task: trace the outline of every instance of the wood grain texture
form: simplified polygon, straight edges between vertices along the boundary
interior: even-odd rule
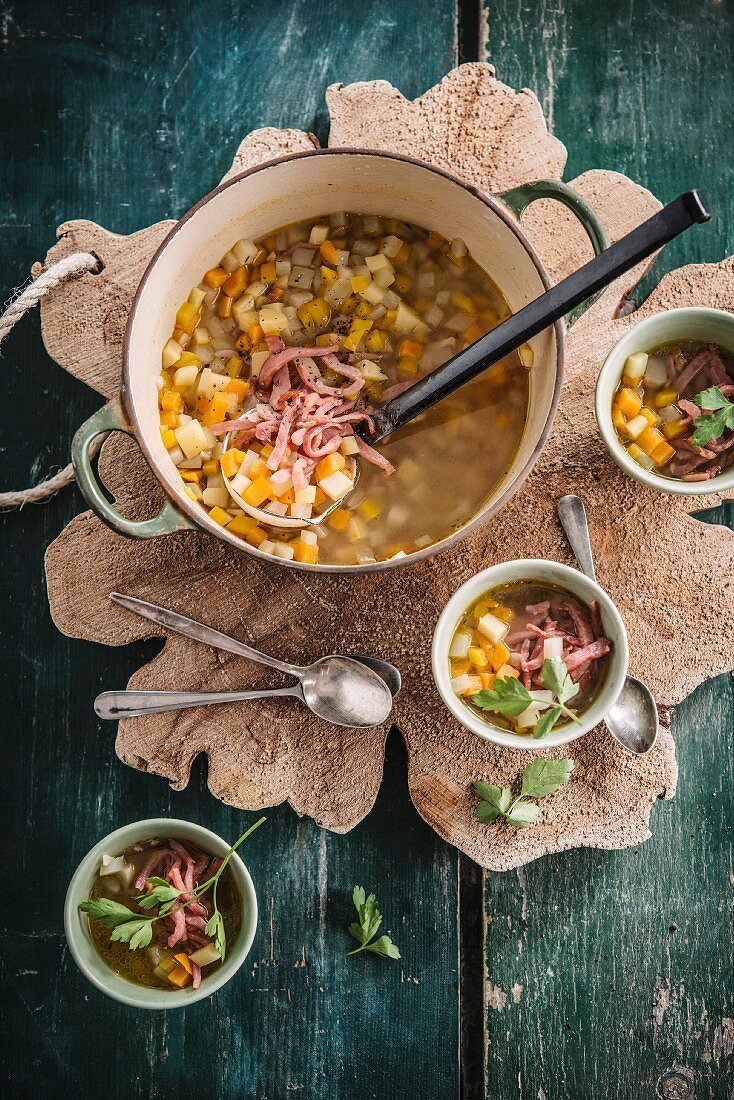
[[[487,1094],[492,1100],[549,1098],[623,1100],[729,1100],[734,1088],[731,911],[734,696],[731,676],[721,676],[701,686],[675,710],[672,726],[680,768],[676,799],[657,808],[655,836],[638,850],[605,856],[593,851],[564,853],[512,874],[486,877]],[[734,250],[734,183],[730,157],[721,154],[733,144],[734,16],[730,5],[615,3],[602,8],[591,0],[493,0],[482,7],[483,43],[503,80],[517,87],[528,85],[537,93],[552,132],[568,145],[570,174],[601,164],[634,176],[666,201],[690,186],[699,184],[715,216],[705,232],[687,234],[666,249],[637,293],[640,298],[667,272],[683,263],[717,261]],[[733,527],[734,508],[729,504],[701,514],[706,521]],[[671,596],[676,592],[677,574],[671,571]]]
[[[43,550],[84,504],[71,489],[47,504],[0,516],[3,544],[0,596],[3,614],[2,830],[3,867],[14,867],[0,938],[3,989],[0,1061],[7,1096],[27,1100],[43,1094],[58,1099],[103,1091],[112,1100],[203,1100],[283,1100],[290,1095],[325,1100],[410,1094],[418,1080],[426,1100],[445,1100],[458,1094],[457,858],[415,814],[407,794],[405,757],[399,740],[389,740],[385,782],[373,812],[349,840],[326,833],[285,806],[269,811],[263,839],[246,853],[263,911],[252,954],[236,981],[186,1013],[142,1014],[109,1002],[84,981],[67,952],[62,931],[62,905],[68,879],[84,853],[105,833],[127,821],[161,814],[196,819],[226,837],[238,835],[248,817],[213,800],[199,765],[186,792],[174,793],[163,780],[122,766],[113,753],[114,732],[93,716],[92,699],[102,688],[120,685],[154,652],[155,642],[113,649],[62,638],[49,620],[44,589]],[[454,9],[450,2],[423,24],[421,3],[360,3],[358,21],[350,8],[330,1],[221,2],[215,10],[203,0],[175,3],[30,0],[23,5],[0,2],[0,151],[0,268],[5,297],[47,251],[59,223],[92,217],[120,235],[180,214],[222,177],[243,134],[269,124],[324,133],[323,90],[331,82],[386,76],[416,96],[454,64]],[[44,351],[34,315],[3,343],[3,382],[10,415],[3,415],[3,486],[25,484],[66,461],[73,429],[100,404],[100,396],[61,371]],[[374,889],[404,959],[395,965],[368,958],[346,959],[350,893],[356,881]],[[409,67],[404,62],[407,41],[419,51]]]

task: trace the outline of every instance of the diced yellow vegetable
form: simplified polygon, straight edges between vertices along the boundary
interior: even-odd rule
[[[360,293],[366,289],[371,284],[372,280],[370,275],[365,274],[363,275],[358,275],[351,278],[351,284],[352,290],[356,293]]]
[[[621,434],[625,434],[627,425],[625,418],[617,406],[614,406],[612,410],[612,422],[617,432]]]
[[[189,974],[193,975],[193,968],[188,956],[183,952],[175,955],[174,957],[178,963],[179,963],[186,969]]]
[[[262,281],[271,284],[275,282],[277,278],[277,274],[275,261],[270,261],[261,265],[260,274]]]
[[[479,693],[483,688],[482,680],[480,676],[469,676],[469,682],[461,693],[463,696],[471,696]]]
[[[221,456],[220,463],[222,472],[225,477],[230,478],[234,477],[243,461],[245,456],[244,452],[235,448],[230,448]]]
[[[315,298],[298,308],[297,313],[298,318],[307,330],[313,330],[324,327],[328,324],[331,314],[330,308],[323,298]]]
[[[510,655],[510,651],[504,643],[500,642],[492,646],[488,654],[489,663],[496,673],[505,665],[509,663]]]
[[[402,272],[397,274],[394,281],[393,288],[398,294],[405,294],[410,290],[411,282],[409,276],[405,273]]]
[[[218,316],[223,319],[228,319],[232,314],[233,298],[226,296],[220,296],[217,302],[216,311]]]
[[[476,311],[473,301],[470,296],[462,292],[456,291],[452,291],[450,297],[451,302],[459,309],[463,312],[473,315]]]
[[[639,415],[644,417],[650,425],[655,425],[659,422],[659,418],[653,409],[643,405]]]
[[[160,415],[160,425],[167,428],[177,428],[179,424],[179,414],[171,410],[163,410]]]
[[[164,368],[168,368],[176,363],[182,354],[183,350],[179,342],[174,339],[169,339],[163,348],[162,357],[162,364]]]
[[[247,515],[240,515],[231,519],[231,521],[228,525],[228,530],[233,533],[244,538],[251,534],[258,526],[258,522],[254,517]]]
[[[367,334],[372,326],[372,321],[367,319],[357,319],[353,321],[350,332],[344,341],[343,347],[349,351],[355,352],[364,336]]]
[[[229,410],[229,396],[224,393],[217,392],[210,399],[200,398],[197,401],[197,411],[200,416],[201,422],[207,426],[211,426],[224,421]]]
[[[179,988],[185,987],[192,980],[189,972],[184,966],[179,965],[168,974],[168,981],[173,985]]]
[[[369,498],[360,502],[356,509],[364,519],[369,521],[378,517],[381,512],[381,508],[377,502]]]
[[[398,371],[405,375],[414,376],[418,374],[420,367],[420,363],[418,359],[414,358],[403,358],[398,360],[397,367]]]
[[[218,524],[222,526],[228,526],[231,522],[233,517],[231,517],[221,506],[214,506],[208,513],[211,519]]]
[[[655,396],[654,401],[656,408],[663,408],[675,404],[678,399],[678,393],[673,390],[660,390]]]
[[[160,401],[161,408],[166,411],[180,412],[183,407],[183,400],[182,396],[179,392],[169,390],[161,392]]]
[[[663,423],[662,428],[663,433],[668,440],[673,440],[680,437],[686,433],[688,429],[683,423],[681,419]]]
[[[382,332],[375,330],[371,330],[364,339],[364,345],[367,351],[374,353],[379,353],[384,351],[387,340],[386,335]]]
[[[199,315],[199,311],[193,303],[187,301],[181,305],[176,314],[176,326],[184,332],[191,334],[198,323]]]
[[[337,281],[339,277],[337,272],[331,268],[321,265],[320,271],[324,284],[328,287]]]
[[[337,250],[332,242],[327,239],[320,246],[320,252],[324,259],[330,264],[335,266],[339,262],[339,258]]]
[[[184,482],[194,483],[198,483],[203,476],[203,471],[196,469],[187,469],[183,468],[178,470],[181,477]]]
[[[161,427],[161,436],[164,446],[169,450],[177,445],[176,438],[173,429]]]
[[[472,666],[476,669],[483,670],[487,668],[488,660],[486,653],[480,646],[470,646],[467,652],[467,656]]]
[[[413,339],[406,337],[399,342],[397,350],[398,357],[405,357],[419,359],[421,358],[423,351],[422,345]]]
[[[462,332],[462,339],[467,343],[474,343],[480,339],[484,334],[484,330],[480,324],[475,322]]]

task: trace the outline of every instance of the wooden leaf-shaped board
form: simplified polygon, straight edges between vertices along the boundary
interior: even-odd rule
[[[354,577],[302,574],[258,562],[202,533],[188,532],[149,542],[128,541],[110,531],[88,512],[76,517],[49,548],[46,561],[50,604],[56,624],[66,634],[117,646],[155,634],[156,628],[109,602],[112,589],[135,594],[187,613],[289,659],[305,663],[329,650],[381,655],[398,664],[406,683],[393,713],[408,750],[410,793],[419,812],[441,835],[489,869],[508,869],[541,855],[581,844],[617,849],[646,839],[652,803],[675,792],[676,769],[673,739],[664,727],[654,751],[640,759],[625,754],[600,727],[570,747],[576,765],[571,781],[543,804],[539,825],[521,832],[500,824],[481,825],[473,819],[472,780],[514,785],[531,756],[485,744],[454,721],[438,698],[430,673],[430,641],[437,614],[451,593],[475,571],[497,561],[536,556],[572,562],[554,513],[557,497],[574,490],[586,501],[601,583],[617,602],[630,632],[631,671],[645,678],[663,707],[674,705],[703,680],[734,664],[734,538],[727,530],[694,520],[690,503],[633,485],[610,461],[595,428],[592,400],[596,372],[607,352],[638,318],[672,306],[706,304],[730,309],[734,300],[734,261],[688,268],[668,276],[637,315],[617,316],[619,306],[643,272],[639,268],[606,292],[569,332],[561,407],[549,443],[522,490],[484,529],[453,550],[419,565],[383,574]],[[127,764],[165,776],[177,790],[186,785],[193,758],[206,753],[212,794],[234,805],[252,810],[288,800],[297,812],[336,832],[347,832],[369,812],[380,784],[387,727],[364,732],[327,727],[294,701],[278,700],[262,704],[237,704],[127,720],[120,724],[116,752]],[[547,131],[535,96],[499,84],[490,65],[464,65],[413,103],[383,81],[328,89],[332,144],[405,152],[450,169],[489,191],[562,173],[566,150]],[[161,223],[122,239],[86,221],[63,225],[47,262],[78,249],[93,250],[105,265],[101,273],[74,279],[42,305],[43,336],[50,352],[64,368],[110,397],[119,385],[122,337],[129,305],[142,272],[170,223]],[[277,677],[255,665],[171,635],[159,655],[130,680],[135,688],[234,689],[275,683]],[[102,448],[101,475],[125,513],[141,518],[156,511],[161,493],[133,441],[115,435]],[[616,239],[660,206],[650,193],[619,174],[593,170],[572,183],[599,211],[612,237]],[[529,210],[525,226],[551,274],[561,277],[591,255],[585,235],[565,209],[546,201]],[[314,147],[314,137],[299,131],[260,130],[244,139],[231,172],[288,152]]]

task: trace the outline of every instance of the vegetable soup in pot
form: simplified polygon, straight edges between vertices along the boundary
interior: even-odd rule
[[[188,495],[229,531],[277,559],[341,565],[366,564],[412,553],[439,541],[469,521],[498,487],[517,453],[526,422],[532,352],[526,347],[512,354],[373,449],[355,435],[355,428],[370,424],[370,413],[508,317],[508,305],[494,281],[473,261],[465,245],[394,218],[339,212],[293,225],[260,240],[237,240],[216,266],[205,272],[177,313],[176,326],[163,350],[159,385],[160,431]],[[296,530],[267,524],[267,514],[283,519],[316,521]],[[261,513],[254,515],[240,507],[241,500]],[[318,515],[339,504],[321,524]],[[357,461],[361,477],[352,493]]]

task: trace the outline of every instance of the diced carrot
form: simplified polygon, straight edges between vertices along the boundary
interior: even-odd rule
[[[162,409],[167,411],[180,412],[183,406],[183,398],[181,393],[170,390],[161,392],[160,404]]]
[[[198,323],[200,311],[192,302],[185,301],[178,310],[176,316],[176,327],[190,335],[194,330]]]
[[[322,504],[326,499],[326,495],[323,489],[317,485],[314,506],[318,506]]]
[[[231,273],[222,287],[222,293],[232,298],[236,298],[240,296],[246,287],[248,280],[248,269],[244,266],[240,266]]]
[[[174,958],[186,969],[189,974],[193,975],[193,968],[188,956],[183,952],[175,955]]]
[[[204,471],[196,469],[180,469],[179,472],[183,481],[191,483],[198,483],[201,479]]]
[[[642,406],[642,399],[639,393],[635,390],[628,387],[623,387],[617,394],[615,400],[615,406],[625,418],[631,419],[639,413]]]
[[[267,284],[271,284],[275,282],[277,277],[277,274],[275,261],[269,261],[261,265],[261,280]]]
[[[269,475],[270,471],[266,463],[261,459],[257,459],[252,464],[248,472],[248,476],[254,481],[259,478],[265,478]]]
[[[612,421],[617,433],[624,434],[627,422],[624,416],[618,407],[615,405],[612,410]]]
[[[216,267],[211,269],[205,273],[203,281],[211,288],[217,289],[223,285],[229,277],[229,273],[224,269],[220,267]]]
[[[410,357],[420,359],[423,352],[423,348],[421,344],[412,339],[405,337],[399,342],[397,351],[399,357]]]
[[[511,621],[513,613],[511,609],[500,605],[493,610],[492,614],[503,622],[508,623]]]
[[[237,378],[232,378],[232,380],[228,383],[224,392],[231,393],[236,393],[241,401],[249,392],[250,386],[248,381]]]
[[[295,491],[293,487],[290,488],[278,498],[280,502],[289,505],[295,503]]]
[[[350,514],[347,508],[337,508],[330,516],[327,523],[335,530],[340,532],[346,530],[350,519]]]
[[[346,460],[344,456],[338,450],[328,455],[319,461],[315,469],[315,476],[317,481],[321,481],[332,474],[344,468]]]
[[[642,431],[637,437],[636,442],[642,451],[651,457],[653,453],[661,444],[665,444],[665,439],[663,435],[657,428],[650,426]]]
[[[468,343],[473,343],[480,339],[485,330],[477,322],[473,322],[469,327],[462,332],[462,340]]]
[[[328,240],[328,239],[321,243],[320,250],[321,254],[328,263],[336,266],[339,259],[337,251],[332,241]]]
[[[483,689],[482,679],[480,675],[472,675],[470,678],[470,683],[461,694],[465,696],[470,696],[476,694]]]
[[[220,461],[221,469],[224,476],[231,479],[237,472],[245,456],[244,452],[235,448],[231,448],[222,455]]]
[[[678,399],[679,395],[675,390],[669,389],[659,391],[656,395],[654,401],[656,408],[663,408],[675,404]]]
[[[520,678],[520,671],[508,663],[500,667],[495,674],[496,679],[505,679],[509,676],[515,678]]]
[[[299,538],[294,544],[294,560],[300,563],[309,564],[316,564],[318,560],[318,544],[314,543],[305,543]]]
[[[189,984],[191,980],[191,975],[187,969],[182,965],[179,965],[168,974],[168,981],[173,985],[179,988],[182,988]]]
[[[255,507],[259,507],[266,500],[272,496],[272,488],[267,478],[263,476],[258,476],[245,490],[243,494],[243,499],[249,504]]]
[[[480,672],[479,676],[482,685],[482,689],[490,689],[493,683],[496,678],[496,674],[493,672]]]
[[[179,417],[177,413],[173,411],[162,411],[160,415],[160,426],[167,428],[175,428],[179,426]]]
[[[256,344],[264,339],[264,333],[262,328],[258,322],[252,322],[248,327],[248,336],[252,345]]]
[[[231,297],[225,296],[220,296],[217,302],[216,312],[219,317],[223,319],[227,319],[231,317],[233,300]]]
[[[202,469],[203,474],[208,477],[215,475],[219,472],[218,460],[212,459],[203,462]]]
[[[266,540],[268,536],[264,530],[259,526],[255,526],[252,530],[249,531],[245,537],[248,543],[256,547]]]
[[[508,648],[504,643],[500,642],[493,646],[488,656],[491,665],[496,673],[501,667],[509,662],[510,656],[510,652]]]
[[[657,466],[664,466],[675,454],[675,449],[663,440],[652,452],[650,456]]]

